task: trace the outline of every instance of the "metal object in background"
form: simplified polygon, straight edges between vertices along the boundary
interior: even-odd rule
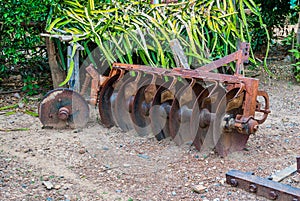
[[[226,180],[227,184],[230,184],[231,186],[240,188],[249,192],[257,194],[257,195],[265,197],[271,200],[284,201],[299,201],[300,199],[300,189],[284,184],[264,178],[259,177],[254,175],[250,173],[246,173],[236,170],[230,170],[230,171],[226,173]]]

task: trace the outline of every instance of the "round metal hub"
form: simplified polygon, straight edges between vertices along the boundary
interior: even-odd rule
[[[38,111],[40,120],[44,127],[49,128],[77,128],[84,127],[87,123],[89,119],[89,108],[87,103],[84,98],[74,91],[67,89],[56,89],[49,92],[44,96],[39,105]]]

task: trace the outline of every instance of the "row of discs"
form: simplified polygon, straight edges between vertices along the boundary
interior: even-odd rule
[[[248,136],[239,134],[235,129],[228,130],[224,129],[224,119],[233,118],[237,115],[243,112],[241,104],[232,107],[228,107],[228,103],[233,103],[237,96],[240,88],[228,88],[215,81],[207,81],[174,77],[159,76],[152,74],[147,74],[140,71],[132,71],[118,70],[120,71],[108,79],[103,85],[99,95],[99,110],[102,124],[106,127],[118,126],[124,131],[135,129],[138,135],[145,136],[152,134],[159,140],[163,139],[170,136],[174,140],[176,144],[181,145],[190,142],[199,150],[216,148],[217,152],[221,155],[227,155],[229,152],[243,149],[248,139]],[[239,95],[239,99],[244,98]]]

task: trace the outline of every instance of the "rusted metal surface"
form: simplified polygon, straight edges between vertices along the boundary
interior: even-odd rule
[[[174,40],[174,51],[178,67],[171,69],[166,69],[140,65],[114,63],[108,77],[101,76],[91,64],[86,69],[86,77],[80,94],[84,95],[88,90],[89,83],[91,86],[89,103],[98,106],[102,124],[106,127],[118,126],[126,132],[134,128],[141,137],[152,133],[159,140],[169,136],[179,145],[192,142],[198,150],[215,148],[221,156],[225,156],[231,152],[241,150],[245,147],[250,134],[254,134],[258,130],[258,126],[264,122],[270,112],[269,107],[269,98],[266,92],[258,90],[259,79],[243,77],[243,64],[249,59],[249,43],[241,43],[239,50],[229,55],[193,70],[187,64],[187,60]],[[236,70],[234,75],[229,75],[211,72],[232,62],[235,62]],[[72,113],[71,109],[62,106],[57,112],[58,122],[66,121]],[[258,102],[258,97],[263,97],[263,103]],[[256,113],[261,113],[261,118],[257,120]]]
[[[162,137],[171,136],[178,145],[191,141],[198,150],[215,148],[221,156],[225,156],[231,152],[241,150],[245,147],[250,134],[255,133],[258,129],[258,125],[264,122],[270,112],[269,107],[269,98],[266,92],[258,90],[259,79],[247,78],[242,75],[243,67],[243,63],[247,61],[249,57],[249,43],[242,43],[238,51],[194,70],[184,68],[164,69],[141,65],[114,63],[110,74],[119,75],[119,80],[109,81],[114,78],[108,78],[109,85],[115,85],[115,83],[122,82],[122,78],[130,75],[130,72],[134,72],[143,77],[142,81],[124,85],[121,90],[113,89],[105,83],[100,93],[100,105],[99,109],[104,125],[124,127],[127,131],[133,126],[138,134],[142,136],[152,133],[160,139]],[[229,75],[210,72],[231,62],[235,62],[236,70],[234,75]],[[167,77],[173,80],[167,88],[159,89],[162,84],[158,84],[151,80],[161,80]],[[106,94],[112,93],[112,89],[116,95],[108,95],[118,97],[115,102],[109,98],[105,98]],[[256,112],[262,113],[261,119],[256,119]],[[256,100],[261,96],[265,103],[260,103]],[[106,112],[112,110],[109,108],[123,108],[119,110],[112,109],[116,112]],[[105,123],[106,119],[111,119],[109,124]],[[167,97],[164,101],[160,100],[162,96]],[[185,65],[185,62],[179,61],[177,62]],[[119,120],[124,118],[126,123]],[[148,81],[144,80],[150,76]],[[118,120],[113,123],[113,119]],[[136,80],[141,78],[137,76]]]
[[[41,101],[39,105],[38,111],[40,120],[45,128],[76,128],[85,126],[89,118],[89,109],[88,105],[81,95],[69,89],[55,89],[55,90],[48,92],[45,96]]]
[[[231,186],[240,188],[252,193],[265,197],[271,200],[284,201],[299,201],[300,199],[300,189],[284,184],[267,179],[256,176],[252,174],[246,173],[236,170],[230,170],[230,171],[226,173],[226,180],[227,184],[230,184]]]

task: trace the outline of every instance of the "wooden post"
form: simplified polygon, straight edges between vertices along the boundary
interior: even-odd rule
[[[65,80],[66,76],[64,70],[61,69],[58,64],[56,56],[56,51],[54,42],[49,38],[51,37],[46,37],[46,43],[48,56],[48,60],[51,72],[52,79],[53,83],[53,89],[61,87],[58,85],[63,82]]]

